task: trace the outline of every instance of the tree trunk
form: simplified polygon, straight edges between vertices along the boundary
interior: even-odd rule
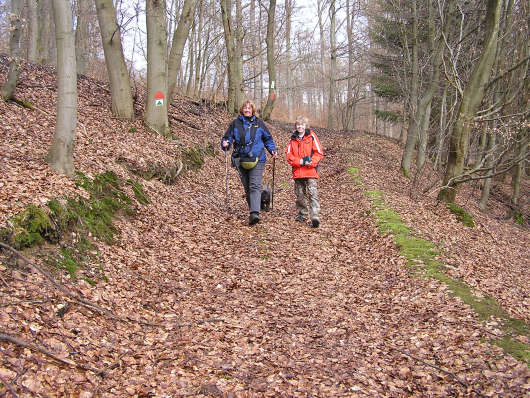
[[[513,193],[512,198],[512,204],[514,207],[518,206],[519,197],[520,193],[520,186],[521,178],[523,173],[523,169],[525,162],[524,160],[518,163],[515,167],[515,171],[512,180]],[[527,133],[527,135],[521,139],[520,144],[519,142],[518,158],[524,159],[528,152],[529,138]]]
[[[57,52],[57,84],[58,88],[57,105],[57,116],[53,139],[46,159],[52,169],[61,174],[72,175],[74,171],[73,162],[73,156],[77,119],[77,80],[75,50],[75,44],[72,20],[72,14],[69,0],[53,0],[53,11],[55,26],[55,32]]]
[[[27,0],[28,12],[28,61],[32,63],[38,63],[38,44],[39,24],[38,5],[37,0]],[[41,23],[43,22],[41,19]]]
[[[294,97],[293,92],[293,78],[291,68],[291,22],[292,16],[293,0],[285,0],[286,26],[285,38],[286,42],[286,81],[287,85],[286,92],[286,96],[288,112],[288,120],[291,121],[293,120],[293,101]]]
[[[77,0],[77,19],[75,35],[76,56],[77,72],[79,74],[86,74],[88,63],[88,20],[90,8],[90,4],[88,0]]]
[[[353,4],[350,7],[351,0],[346,0],[346,29],[348,41],[348,70],[347,93],[347,97],[344,122],[343,126],[346,131],[354,130],[354,116],[355,108],[353,91],[354,57],[355,56],[353,43],[354,39],[353,34],[353,27],[355,12]]]
[[[335,109],[336,89],[337,57],[336,34],[336,17],[335,0],[331,0],[329,8],[330,24],[330,62],[329,85],[328,111],[327,129],[334,129]]]
[[[419,77],[418,46],[418,23],[417,0],[411,0],[412,12],[412,57],[411,72],[409,116],[409,123],[407,132],[405,148],[402,156],[401,167],[404,174],[408,176],[410,172],[410,168],[413,154],[417,141],[418,136],[417,135],[419,121],[418,118],[418,99]]]
[[[38,24],[38,62],[42,64],[47,64],[50,59],[50,44],[53,27],[53,17],[51,14],[51,0],[39,0],[38,3],[38,11],[39,19],[41,23]]]
[[[268,12],[266,46],[267,44],[267,61],[269,88],[269,92],[267,102],[263,114],[263,120],[269,120],[274,107],[274,103],[276,98],[275,92],[276,82],[276,67],[274,43],[275,20],[276,0],[270,0]]]
[[[234,74],[235,80],[235,107],[238,108],[242,104],[244,100],[243,77],[243,58],[242,54],[243,48],[243,22],[242,7],[241,0],[236,0],[236,18],[235,43],[235,56],[234,54],[236,70]]]
[[[188,37],[189,28],[192,21],[197,0],[185,0],[182,8],[182,12],[176,29],[173,34],[171,50],[169,55],[168,74],[168,98],[171,98],[174,93],[178,75],[180,73],[182,57],[185,44]]]
[[[203,56],[202,39],[204,24],[203,5],[203,1],[201,0],[199,4],[198,15],[199,22],[198,26],[196,44],[195,46],[196,50],[195,70],[194,93],[194,98],[201,98],[200,92],[201,68],[203,61]]]
[[[195,19],[192,23],[192,28],[189,33],[188,48],[188,65],[187,63],[188,69],[188,80],[186,86],[186,96],[191,97],[193,75],[194,71],[194,63],[195,59],[194,58],[195,49],[194,40],[196,29],[196,23]]]
[[[489,156],[485,163],[485,167],[489,168],[493,166],[494,161],[494,157],[493,153],[492,153],[496,144],[496,133],[491,130],[486,134],[486,140],[488,141],[487,146],[487,151],[489,152]],[[481,198],[479,202],[479,209],[484,212],[487,208],[487,203],[490,193],[492,181],[492,177],[485,179],[481,194]]]
[[[120,28],[117,23],[116,16],[116,12],[112,0],[95,0],[105,59],[111,90],[112,112],[117,118],[134,119],[134,113],[132,96],[129,77],[125,62],[121,40]]]
[[[22,52],[20,40],[22,29],[22,2],[19,0],[11,0],[10,26],[10,34],[9,45],[10,57],[9,68],[7,78],[0,91],[1,97],[5,100],[13,99],[14,92],[17,84],[19,72],[19,68]]]
[[[170,132],[167,109],[168,105],[166,67],[166,45],[167,41],[166,32],[166,5],[165,0],[147,0],[146,7],[147,51],[147,91],[145,121],[148,128],[163,136],[169,136]]]
[[[499,19],[502,0],[488,0],[486,15],[486,27],[484,45],[481,55],[470,77],[470,79],[464,90],[458,113],[457,119],[453,128],[450,141],[448,164],[443,180],[443,184],[444,188],[438,193],[438,199],[442,201],[451,203],[455,200],[458,187],[458,183],[453,180],[462,173],[464,166],[464,161],[466,157],[471,126],[476,111],[482,100],[485,90],[495,58],[499,27]]]
[[[225,40],[225,43],[227,55],[227,70],[228,84],[227,107],[227,112],[232,113],[236,113],[237,111],[236,97],[237,81],[237,61],[235,58],[235,43],[234,32],[232,32],[232,0],[220,0]]]

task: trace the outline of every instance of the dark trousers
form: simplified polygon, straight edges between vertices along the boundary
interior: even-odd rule
[[[245,190],[247,204],[249,205],[249,211],[258,213],[260,212],[261,202],[262,178],[265,167],[265,162],[258,162],[255,167],[249,170],[245,169],[240,166],[237,167],[240,177],[243,186]]]

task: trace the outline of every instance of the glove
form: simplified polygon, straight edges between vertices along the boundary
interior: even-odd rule
[[[311,164],[311,157],[309,156],[307,156],[302,159],[302,165],[307,165]]]

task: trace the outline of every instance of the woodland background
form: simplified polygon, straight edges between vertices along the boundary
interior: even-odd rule
[[[0,333],[2,360],[0,374],[1,392],[15,396],[409,396],[523,396],[529,392],[529,297],[528,62],[528,2],[511,0],[465,1],[317,1],[311,8],[298,2],[206,0],[128,2],[47,0],[0,1],[0,68],[0,200],[1,276]],[[218,148],[219,139],[244,97],[255,100],[280,149],[285,148],[295,115],[307,114],[327,154],[321,168],[322,227],[316,230],[296,223],[289,166],[280,160],[275,163],[276,187],[274,210],[264,214],[258,228],[247,228],[245,205],[235,171],[225,168],[225,156]],[[271,183],[272,165],[269,160],[265,177]],[[312,250],[300,250],[300,236]]]

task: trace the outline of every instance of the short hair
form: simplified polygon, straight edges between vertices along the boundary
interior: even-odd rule
[[[243,109],[246,105],[250,105],[252,109],[252,115],[254,116],[256,113],[256,107],[253,101],[248,99],[244,101],[239,109],[239,114],[242,115],[243,115]]]
[[[300,115],[296,118],[295,123],[302,124],[302,123],[306,125],[306,127],[309,127],[309,119],[306,117],[302,115]]]

